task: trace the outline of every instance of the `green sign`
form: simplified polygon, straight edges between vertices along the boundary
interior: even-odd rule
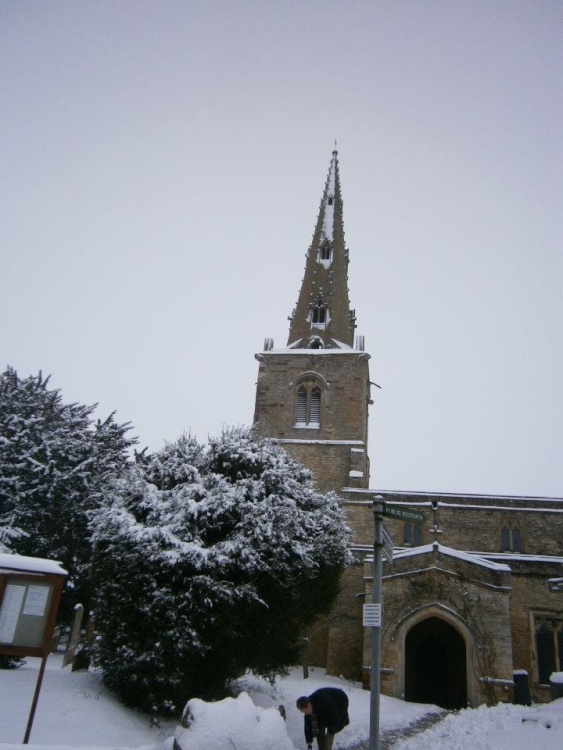
[[[392,506],[385,504],[384,505],[383,515],[394,518],[413,523],[420,524],[424,523],[426,519],[423,513],[407,508]]]

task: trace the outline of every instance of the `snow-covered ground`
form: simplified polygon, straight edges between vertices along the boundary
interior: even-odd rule
[[[98,673],[61,669],[61,656],[56,654],[49,657],[29,744],[30,750],[62,750],[70,747],[93,748],[143,748],[147,750],[171,750],[175,731],[184,750],[286,750],[306,747],[302,730],[303,718],[295,707],[295,698],[328,684],[339,686],[349,694],[351,725],[337,736],[334,750],[342,750],[368,738],[370,695],[356,684],[325,675],[323,670],[313,669],[308,680],[303,679],[300,670],[295,670],[273,688],[265,681],[248,676],[241,680],[241,688],[247,695],[213,704],[196,701],[192,703],[192,712],[196,719],[191,730],[178,731],[175,721],[152,727],[146,718],[121,706],[101,684]],[[469,709],[451,715],[416,737],[398,741],[394,747],[398,750],[502,750],[559,750],[563,747],[563,698],[546,705],[527,708],[505,704],[492,708]],[[15,671],[0,670],[0,750],[21,750],[36,682],[39,659],[28,659],[26,665]],[[407,703],[382,696],[381,701],[381,732],[405,727],[429,713],[438,711],[435,707]],[[276,707],[282,704],[286,707],[287,721],[283,722]]]

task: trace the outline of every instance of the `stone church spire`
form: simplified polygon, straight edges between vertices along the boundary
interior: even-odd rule
[[[339,177],[338,154],[334,149],[332,156],[312,242],[308,251],[304,275],[297,304],[292,315],[287,346],[291,348],[308,349],[341,349],[352,348],[354,343],[355,313],[350,307],[347,281],[348,257],[344,236],[342,202]]]

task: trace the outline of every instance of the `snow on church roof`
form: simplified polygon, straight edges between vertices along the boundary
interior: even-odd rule
[[[459,498],[460,499],[492,500],[507,501],[531,501],[563,502],[563,497],[532,496],[526,495],[519,496],[494,494],[484,493],[480,494],[474,493],[464,493],[433,491],[403,490],[374,489],[370,492],[391,497],[405,496],[408,500],[409,504],[413,504],[410,498],[417,497],[426,497],[439,500],[443,498],[447,500]]]
[[[447,547],[434,542],[432,544],[406,549],[394,551],[394,559],[399,559],[432,553],[433,551],[437,551],[444,555],[469,562],[491,570],[510,572],[510,568],[507,564],[496,563],[489,560],[482,556]]]
[[[502,559],[514,562],[526,562],[554,564],[563,564],[563,557],[559,555],[547,555],[523,553],[506,551],[507,552],[486,552],[474,553],[480,555],[492,560],[497,559]]]

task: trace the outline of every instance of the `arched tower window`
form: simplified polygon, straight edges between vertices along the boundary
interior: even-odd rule
[[[319,251],[319,256],[320,260],[325,261],[330,261],[332,254],[332,249],[330,241],[326,238],[321,245]]]
[[[314,326],[324,327],[328,321],[328,308],[324,303],[322,297],[320,295],[315,304],[312,308],[311,313],[311,324]]]
[[[312,322],[319,324],[325,323],[326,319],[326,308],[323,306],[317,306],[313,309]]]
[[[313,381],[308,381],[299,385],[296,395],[296,421],[295,425],[298,427],[319,428],[321,417],[321,389],[318,384]]]

